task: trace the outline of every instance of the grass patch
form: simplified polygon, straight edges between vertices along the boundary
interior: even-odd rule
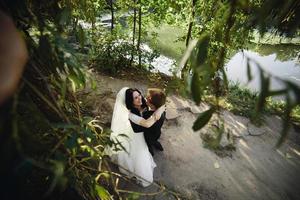
[[[234,83],[236,84],[230,84],[229,86],[229,90],[227,94],[225,99],[228,104],[226,104],[227,109],[228,109],[235,114],[249,118],[253,120],[255,120],[255,113],[256,103],[258,99],[258,93],[253,92],[246,88],[241,87],[238,83]]]
[[[233,113],[237,115],[243,116],[249,118],[254,124],[259,125],[264,121],[262,115],[257,115],[256,110],[256,103],[258,99],[258,93],[250,91],[249,89],[241,87],[238,83],[229,84],[229,89],[225,97],[220,99],[221,107],[227,109]],[[262,114],[283,116],[285,108],[285,102],[273,100],[272,98],[267,98],[266,105],[262,111]],[[291,116],[292,122],[298,124],[300,123],[300,107],[298,106],[292,110]]]
[[[250,119],[252,123],[258,125],[262,125],[263,121],[264,121],[263,116],[266,115],[274,115],[283,116],[286,105],[284,101],[278,101],[271,98],[266,98],[266,105],[259,116],[256,112],[256,104],[258,100],[259,92],[254,92],[247,88],[240,86],[239,83],[235,83],[231,82],[225,95],[219,98],[217,103],[215,96],[214,96],[211,91],[206,90],[203,98],[203,102],[213,105],[219,104],[220,107],[229,111],[236,115],[242,116]],[[185,98],[192,99],[186,87],[187,87],[186,83],[178,78],[172,76],[167,83],[167,93],[179,95]],[[291,120],[294,125],[300,125],[300,106],[296,106],[293,110],[291,114]]]
[[[235,144],[236,142],[231,132],[231,130],[224,127],[224,121],[222,120],[220,121],[211,122],[209,125],[208,131],[200,133],[200,136],[203,142],[205,148],[212,150],[215,154],[222,158],[227,157],[232,157],[232,153],[236,150]]]
[[[278,34],[266,32],[262,37],[257,30],[253,32],[253,37],[252,42],[256,43],[267,44],[292,44],[299,45],[300,43],[300,38],[299,36],[297,37],[290,38],[282,36],[276,35]]]
[[[178,62],[179,62],[185,50],[185,44],[184,40],[182,40],[183,36],[185,36],[185,32],[181,29],[167,24],[164,24],[159,27],[149,26],[148,31],[149,35],[146,39],[147,44],[152,48],[157,50],[162,54],[166,56],[174,59]]]

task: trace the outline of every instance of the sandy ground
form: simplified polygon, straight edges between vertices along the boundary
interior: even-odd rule
[[[230,130],[235,140],[236,151],[232,151],[226,156],[219,156],[214,152],[204,147],[200,134],[211,130],[207,127],[195,133],[191,128],[198,114],[209,107],[206,105],[195,106],[191,101],[183,99],[177,96],[169,96],[167,99],[167,119],[162,129],[162,134],[160,141],[164,148],[163,152],[155,152],[154,159],[157,165],[154,172],[155,184],[146,188],[133,184],[129,184],[121,183],[121,187],[143,193],[154,193],[159,192],[162,188],[157,185],[161,184],[165,185],[167,189],[157,195],[140,196],[140,199],[176,199],[176,195],[172,194],[172,191],[178,194],[177,198],[184,199],[246,199],[279,199],[300,199],[300,135],[292,128],[289,135],[289,139],[277,151],[274,147],[280,134],[281,126],[281,120],[275,116],[266,118],[266,124],[258,128],[251,124],[247,118],[234,115],[228,111],[224,111],[220,114],[224,119],[225,129]],[[93,95],[99,96],[99,101],[93,101],[89,102],[94,109],[93,111],[95,115],[103,115],[103,113],[107,113],[104,119],[109,124],[111,118],[114,101],[117,92],[124,86],[140,88],[144,93],[148,86],[135,81],[122,80],[106,76],[97,77],[99,89]]]

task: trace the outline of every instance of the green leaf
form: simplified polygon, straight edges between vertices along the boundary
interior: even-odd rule
[[[68,149],[72,149],[76,147],[77,145],[77,141],[78,135],[74,133],[73,133],[71,137],[66,140],[65,144]]]
[[[63,102],[65,99],[65,98],[67,87],[67,78],[66,78],[62,80],[61,93]]]
[[[116,138],[116,140],[114,144],[115,149],[116,151],[120,150],[124,150],[125,152],[129,154],[129,152],[127,150],[120,141]],[[118,148],[119,145],[120,148]]]
[[[193,99],[198,106],[201,100],[201,94],[200,81],[198,73],[195,69],[192,77],[191,88],[191,90]]]
[[[93,120],[93,118],[89,116],[85,116],[82,121],[81,123],[83,124],[87,124]]]
[[[228,81],[226,73],[224,69],[224,67],[222,67],[221,70],[223,78],[224,84],[225,87],[224,87],[227,91],[228,87]]]
[[[284,112],[283,121],[283,127],[281,131],[281,135],[276,145],[276,148],[279,148],[286,139],[288,135],[288,132],[290,128],[291,122],[290,124],[291,119],[290,115],[293,107],[292,107],[290,98],[288,94],[287,93],[286,100],[286,107]]]
[[[83,130],[84,136],[88,138],[95,139],[96,139],[93,133],[90,129],[86,129],[88,130]]]
[[[96,90],[97,88],[97,83],[91,76],[90,78],[91,88],[92,90]]]
[[[198,41],[197,44],[196,48],[197,48],[196,66],[197,67],[201,66],[206,60],[208,51],[208,47],[210,38],[208,34],[203,34]]]
[[[100,178],[102,176],[106,179],[108,180],[110,178],[110,174],[106,172],[102,172],[101,174],[100,172]]]
[[[215,41],[222,41],[223,33],[222,28],[219,28],[222,26],[220,24],[216,24],[214,30],[215,28]]]
[[[53,163],[52,170],[54,176],[52,181],[47,192],[46,191],[45,196],[47,196],[53,192],[55,188],[56,187],[60,185],[60,186],[64,186],[65,185],[67,180],[63,175],[64,175],[64,171],[65,167],[63,163],[55,160],[50,161]]]
[[[265,77],[264,74],[263,70],[260,68],[259,67],[260,71],[261,89],[258,100],[256,107],[256,112],[259,113],[261,112],[264,106],[266,101],[266,97],[268,97],[268,93],[270,82],[270,77]]]
[[[101,177],[102,177],[107,180],[109,180],[110,176],[110,173],[106,172],[102,172],[95,177],[95,181],[98,182]]]
[[[241,0],[237,1],[237,6],[242,9],[245,9],[246,12],[247,10],[248,9],[250,4],[249,5],[249,0]]]
[[[246,56],[247,68],[247,73],[248,81],[249,83],[252,79],[251,68],[250,63],[248,58]]]
[[[81,83],[81,82],[75,74],[70,74],[68,77],[68,78],[71,82],[72,86],[72,89],[75,93],[76,91],[76,89],[80,87]]]
[[[215,111],[215,107],[213,107],[208,110],[202,113],[200,113],[197,119],[194,123],[192,128],[193,128],[194,131],[200,130],[202,128],[208,123],[212,116],[212,115]]]
[[[85,47],[84,46],[85,40],[85,34],[83,29],[81,25],[79,23],[79,29],[78,27],[79,31],[78,29],[78,35],[81,48]]]
[[[76,69],[78,77],[79,77],[80,82],[80,86],[85,86],[85,82],[86,82],[85,76],[81,69]]]
[[[51,124],[53,128],[59,128],[70,129],[74,129],[78,127],[77,125],[69,123],[68,124],[66,123],[53,123]]]
[[[100,198],[102,200],[110,200],[112,199],[109,192],[103,187],[99,185],[95,185],[95,190],[97,194]]]
[[[179,65],[179,69],[181,69],[182,70],[188,61],[190,57],[192,60],[192,61],[196,59],[192,59],[191,57],[193,57],[194,51],[195,46],[197,45],[197,40],[193,40],[189,43],[188,47],[187,47],[185,52],[184,55],[180,61]]]
[[[69,7],[65,7],[61,13],[59,23],[61,25],[67,25],[65,24],[69,23],[71,15],[71,11]]]
[[[132,193],[128,195],[127,198],[129,200],[138,200],[140,196],[138,193]]]
[[[290,81],[285,81],[287,85],[289,88],[290,89],[293,91],[294,95],[296,98],[297,103],[299,104],[300,102],[300,90],[299,86],[298,86],[292,82]]]

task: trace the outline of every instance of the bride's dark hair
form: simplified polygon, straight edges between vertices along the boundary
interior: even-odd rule
[[[142,96],[142,103],[141,107],[144,108],[148,105],[146,105],[146,101],[145,99],[139,90],[135,88],[130,88],[126,90],[125,97],[125,103],[128,110],[133,111],[137,109],[133,106],[133,92],[136,91]]]

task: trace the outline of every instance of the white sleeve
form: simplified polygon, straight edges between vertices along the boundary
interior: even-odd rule
[[[131,113],[129,113],[129,120],[133,122],[134,123],[139,125],[141,121],[142,119],[143,121],[143,118],[135,114]]]

